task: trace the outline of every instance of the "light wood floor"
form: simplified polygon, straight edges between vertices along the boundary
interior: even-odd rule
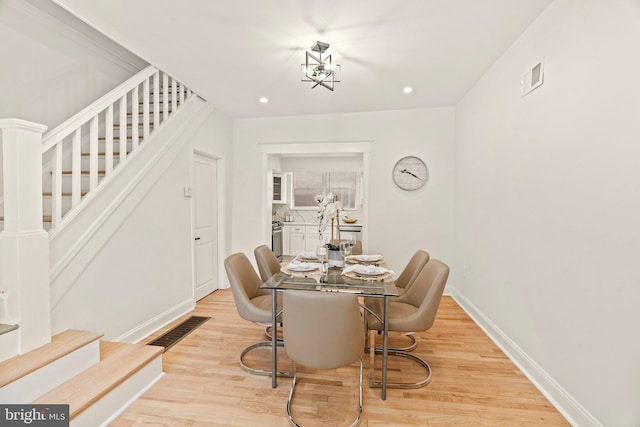
[[[426,387],[412,390],[389,389],[386,402],[380,399],[380,390],[367,387],[369,360],[365,357],[365,382],[362,426],[450,425],[483,426],[526,426],[530,425],[559,426],[569,425],[565,419],[450,297],[443,297],[435,325],[428,331],[420,333],[418,347],[414,352],[427,360],[433,368],[433,379]],[[238,367],[237,355],[247,345],[264,339],[262,328],[239,318],[229,289],[217,291],[201,300],[191,315],[212,316],[209,320],[163,355],[165,376],[110,425],[115,427],[138,426],[288,426],[285,407],[291,381],[280,377],[277,389],[271,389],[271,378],[247,374]],[[347,425],[355,418],[357,405],[357,364],[334,371],[314,371],[299,366],[293,414],[302,425]],[[417,373],[409,362],[398,358],[389,358],[389,379],[410,379]],[[269,367],[269,352],[265,352],[248,361]],[[147,340],[150,341],[184,319],[179,319]],[[400,342],[403,337],[394,337],[391,344]],[[286,363],[286,356],[282,355],[281,367]]]

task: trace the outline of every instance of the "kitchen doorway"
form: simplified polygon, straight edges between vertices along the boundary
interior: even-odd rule
[[[328,158],[333,156],[337,157],[352,154],[358,154],[362,156],[362,190],[364,202],[362,213],[361,223],[367,223],[368,217],[369,169],[369,157],[373,141],[342,141],[338,142],[312,142],[280,143],[261,143],[263,176],[266,180],[263,186],[262,203],[263,218],[265,219],[263,229],[263,237],[266,242],[271,239],[273,213],[272,204],[273,190],[271,181],[274,167],[274,159],[289,156],[302,156]],[[368,226],[362,230],[362,238],[365,242],[368,237]]]

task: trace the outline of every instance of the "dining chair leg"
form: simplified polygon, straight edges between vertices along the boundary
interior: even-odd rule
[[[273,371],[269,370],[252,368],[246,365],[243,360],[244,356],[251,351],[255,349],[264,347],[268,348],[272,348],[272,341],[264,341],[255,343],[243,349],[238,358],[240,366],[244,371],[255,375],[272,376]],[[278,371],[276,376],[284,377],[288,378],[293,376],[292,366],[291,365],[289,371]],[[278,340],[277,345],[279,347],[284,347],[284,342]]]
[[[351,423],[349,427],[354,427],[359,425],[362,416],[363,408],[363,360],[362,356],[359,360],[359,386],[358,411],[356,419]],[[290,425],[294,427],[301,427],[294,419],[291,413],[292,402],[297,379],[295,363],[296,362],[292,362],[292,369],[293,377],[291,386],[286,406],[287,415]]]
[[[370,330],[369,333],[369,381],[370,387],[374,387],[374,374],[375,352],[375,335],[376,335],[374,330]]]
[[[412,341],[407,346],[401,347],[389,347],[389,349],[387,350],[404,351],[410,351],[414,350],[417,346],[417,339],[415,336],[415,332],[405,332],[407,333],[402,333],[401,336],[409,338]],[[376,347],[375,350],[377,351],[381,351],[384,349],[381,347]]]
[[[410,389],[423,387],[431,381],[432,375],[432,370],[429,364],[423,359],[409,352],[389,349],[388,352],[388,356],[396,356],[409,359],[415,362],[424,369],[426,374],[424,378],[418,381],[406,383],[402,382],[387,382],[386,386],[389,388],[404,389]],[[372,371],[370,369],[370,388],[378,388],[382,387],[382,381],[375,381]],[[382,351],[373,350],[377,354],[382,354]],[[369,366],[373,366],[373,362],[371,362]]]

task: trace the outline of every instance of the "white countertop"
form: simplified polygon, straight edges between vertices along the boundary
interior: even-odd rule
[[[283,222],[281,223],[285,226],[316,226],[319,224],[316,222]],[[340,226],[351,226],[362,227],[363,225],[364,224],[358,223],[351,224],[343,222],[340,222]]]

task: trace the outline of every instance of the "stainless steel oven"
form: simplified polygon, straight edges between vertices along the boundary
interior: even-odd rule
[[[281,260],[283,255],[283,227],[282,222],[278,221],[272,221],[272,244],[271,248],[277,258],[277,259]]]

